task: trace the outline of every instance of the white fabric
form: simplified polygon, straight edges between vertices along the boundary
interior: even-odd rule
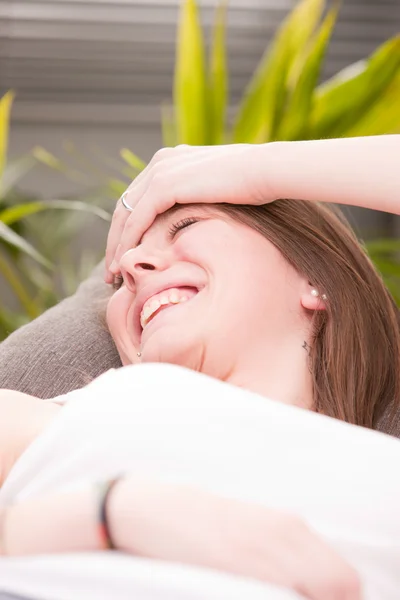
[[[155,477],[163,481],[192,484],[222,495],[297,512],[360,571],[365,589],[364,600],[398,600],[400,596],[400,441],[390,437],[274,401],[177,366],[156,364],[145,364],[109,371],[86,387],[58,400],[67,402],[52,424],[28,449],[14,467],[0,493],[0,504],[24,500],[49,491],[73,487],[117,474],[130,472]],[[104,599],[167,600],[243,599],[252,600],[294,600],[300,596],[283,589],[211,571],[151,561],[110,553],[0,560],[0,589],[44,600]]]

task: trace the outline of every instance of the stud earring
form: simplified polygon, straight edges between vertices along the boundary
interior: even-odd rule
[[[314,297],[319,297],[319,291],[314,288],[314,289],[311,290],[311,295]],[[324,302],[325,301],[327,300],[327,296],[326,294],[322,294],[321,298]]]
[[[141,352],[138,352],[137,355],[140,359],[141,356]]]

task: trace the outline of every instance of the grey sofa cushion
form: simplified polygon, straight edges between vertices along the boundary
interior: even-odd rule
[[[53,397],[81,387],[108,369],[121,367],[121,363],[115,346],[105,324],[104,314],[107,300],[110,295],[110,287],[104,284],[102,276],[104,266],[102,262],[94,271],[90,278],[79,287],[75,295],[65,300],[28,325],[15,332],[0,345],[0,388],[14,389],[43,398]],[[387,411],[378,426],[379,430],[400,438],[400,408],[394,416]]]
[[[17,390],[42,398],[50,398],[81,387],[108,369],[121,366],[120,358],[105,323],[104,314],[107,300],[110,295],[110,287],[105,284],[102,277],[104,265],[100,264],[86,281],[82,283],[75,294],[49,310],[37,319],[16,331],[0,344],[0,387]]]
[[[395,437],[400,438],[400,409],[399,406],[393,414],[393,411],[387,411],[383,416],[379,422],[377,428],[380,431],[386,433]]]

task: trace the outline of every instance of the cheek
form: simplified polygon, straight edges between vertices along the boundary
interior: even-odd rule
[[[178,260],[191,262],[211,273],[216,272],[232,264],[232,256],[238,253],[237,241],[230,231],[225,229],[215,222],[200,225],[192,230],[188,229],[186,235],[182,235],[176,243],[176,256]]]
[[[250,318],[252,312],[264,311],[269,307],[276,310],[286,295],[288,280],[288,265],[275,247],[264,239],[251,235],[249,240],[243,235],[241,244],[232,245],[226,254],[224,264],[222,265],[223,274],[220,279],[226,283],[225,291],[231,290],[231,294],[236,297],[236,303],[239,309],[247,311]]]
[[[109,329],[112,336],[115,337],[115,334],[118,327],[118,306],[119,302],[118,301],[117,294],[114,294],[112,298],[109,301],[107,306],[106,317],[107,325]]]
[[[113,294],[107,305],[106,318],[108,327],[111,333],[114,338],[126,329],[126,317],[134,299],[134,297],[126,288],[122,288]]]

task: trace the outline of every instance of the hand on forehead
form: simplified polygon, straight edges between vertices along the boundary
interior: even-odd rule
[[[203,203],[207,204],[224,203],[261,205],[274,199],[267,187],[262,190],[262,183],[265,179],[265,166],[259,155],[261,146],[248,144],[237,144],[224,146],[202,147],[180,146],[174,148],[165,148],[156,153],[150,163],[134,181],[117,204],[108,238],[106,256],[106,282],[111,283],[114,274],[119,272],[119,262],[121,257],[128,249],[136,246],[157,217],[178,204]]]

